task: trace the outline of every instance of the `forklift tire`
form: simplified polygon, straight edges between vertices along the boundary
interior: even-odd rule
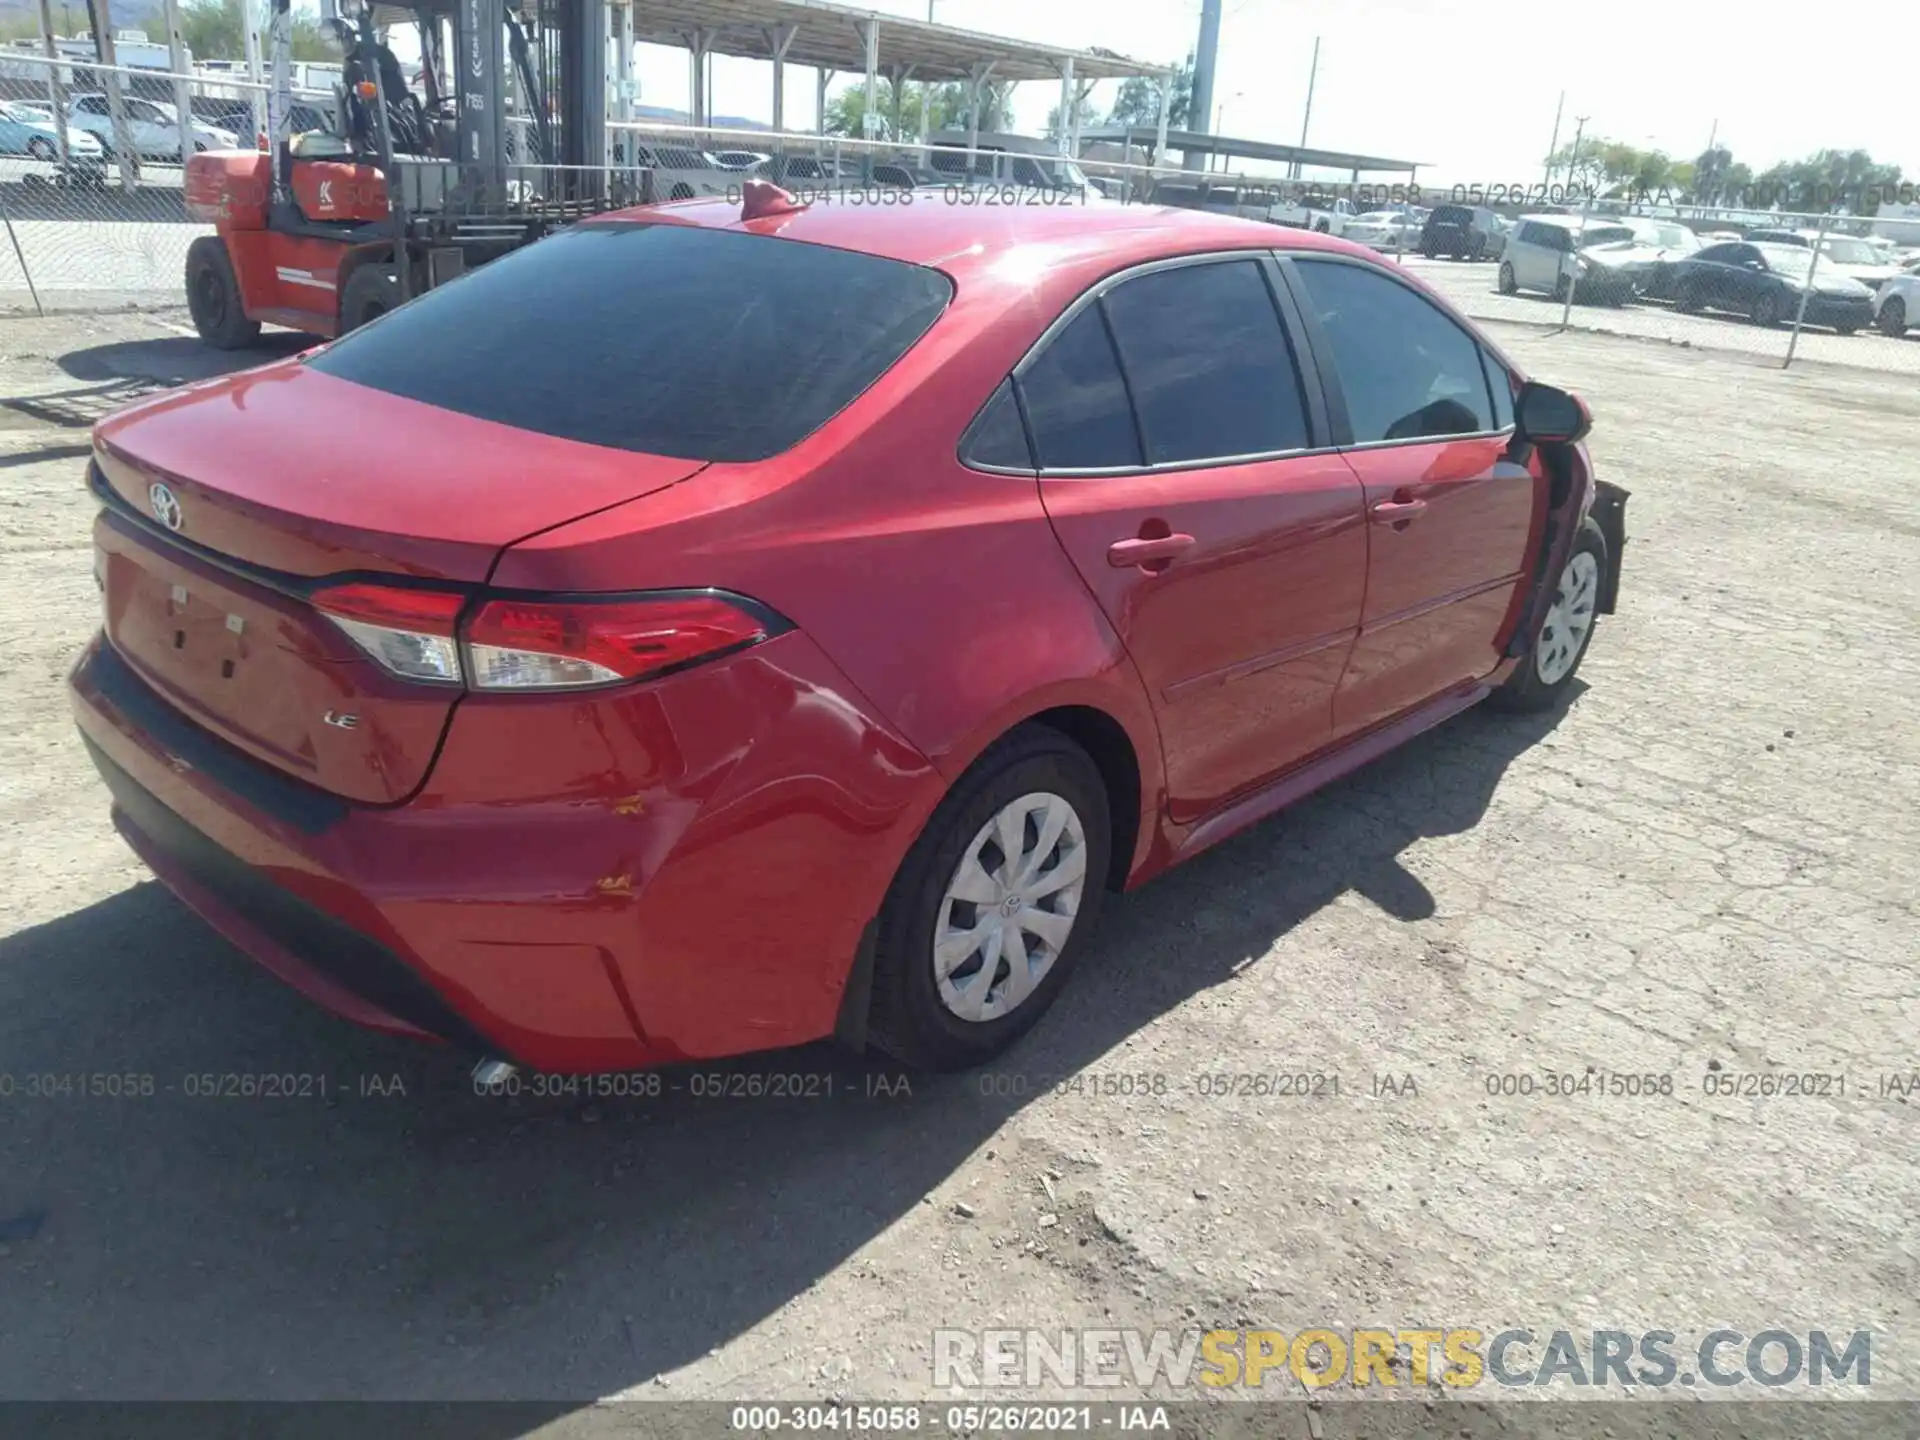
[[[353,271],[341,294],[339,331],[344,335],[398,307],[402,303],[396,269],[392,265],[362,264]]]
[[[257,341],[262,324],[247,317],[231,263],[221,239],[208,235],[192,241],[187,254],[185,270],[188,309],[200,339],[213,348],[225,350],[241,349]]]

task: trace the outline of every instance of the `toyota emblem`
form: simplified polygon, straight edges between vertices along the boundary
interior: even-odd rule
[[[182,530],[183,520],[181,506],[171,489],[163,483],[156,482],[150,486],[149,493],[150,508],[157,519],[171,531]]]

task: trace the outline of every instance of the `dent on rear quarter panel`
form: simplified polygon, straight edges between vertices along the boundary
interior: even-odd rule
[[[851,685],[809,636],[793,631],[711,666],[593,697],[467,697],[454,718],[442,757],[412,814],[419,831],[413,854],[432,853],[445,890],[414,881],[391,908],[411,939],[461,943],[537,939],[597,947],[616,971],[654,1060],[718,1055],[816,1039],[831,1032],[839,997],[863,928],[876,912],[897,865],[946,787],[923,755],[864,707]],[[476,873],[495,877],[483,897],[452,903]],[[478,807],[498,821],[480,831],[469,819]],[[460,813],[443,825],[442,799]]]

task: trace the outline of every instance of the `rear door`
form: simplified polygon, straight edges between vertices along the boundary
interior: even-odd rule
[[[1528,470],[1508,458],[1511,395],[1498,407],[1481,345],[1467,330],[1411,285],[1379,266],[1338,258],[1301,255],[1288,263],[1316,354],[1336,433],[1347,443],[1344,453],[1364,487],[1368,538],[1367,583],[1360,629],[1333,703],[1336,736],[1363,730],[1465,682],[1484,677],[1500,662],[1499,635],[1524,573],[1536,511],[1536,481]]]
[[[1195,819],[1327,743],[1332,698],[1359,616],[1366,555],[1360,486],[1347,464],[1330,449],[1316,380],[1297,359],[1282,317],[1288,304],[1270,258],[1237,254],[1160,263],[1109,281],[1077,305],[1015,375],[1037,455],[1043,501],[1061,542],[1131,654],[1158,710],[1172,813],[1176,821]]]

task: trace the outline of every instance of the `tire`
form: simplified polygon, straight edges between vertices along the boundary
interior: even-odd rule
[[[1322,218],[1315,222],[1313,228],[1316,233],[1325,234],[1329,234],[1331,229],[1330,224],[1326,219]]]
[[[1856,335],[1861,327],[1857,324],[1851,323],[1839,323],[1834,327],[1837,334],[1842,337],[1850,337]]]
[[[668,198],[672,201],[690,200],[695,196],[691,186],[683,182],[673,185]]]
[[[1092,760],[1070,739],[1042,726],[1028,724],[997,741],[957,782],[930,818],[893,881],[878,917],[868,1035],[873,1044],[911,1069],[946,1070],[975,1066],[1006,1048],[1033,1025],[1053,1002],[1098,919],[1108,874],[1111,825],[1106,788]],[[1077,863],[1080,879],[1043,894],[1010,895],[1011,912],[988,903],[1006,888],[998,825],[1009,812],[1019,817],[1019,842],[1036,847],[1044,838],[1039,796],[1068,809],[1053,847],[1044,856],[1027,851],[1027,862],[1046,864],[1038,884]],[[1001,951],[1004,917],[1071,916],[1066,928],[1048,920],[1046,928],[1059,934],[1058,947],[1017,921],[1012,931],[1047,963],[1037,983],[1021,998],[1011,962]],[[994,931],[970,950],[956,946],[948,982],[937,977],[937,938],[943,931],[958,936],[988,925]],[[969,861],[977,878],[978,901],[954,895]],[[983,1002],[983,1018],[964,1018],[958,1011],[970,1001]]]
[[[1500,264],[1497,274],[1497,288],[1500,294],[1507,295],[1517,294],[1518,286],[1514,271],[1510,262],[1503,260]]]
[[[1781,308],[1779,297],[1772,290],[1763,292],[1754,299],[1750,311],[1750,318],[1753,324],[1765,328],[1771,328],[1780,324]]]
[[[1521,713],[1545,711],[1562,704],[1570,693],[1572,682],[1597,627],[1597,602],[1609,563],[1605,535],[1590,517],[1583,525],[1556,586],[1554,605],[1542,627],[1541,638],[1489,701],[1499,710]],[[1584,614],[1584,630],[1577,630],[1578,619]]]
[[[390,265],[368,263],[360,266],[353,271],[340,295],[339,330],[344,335],[396,308],[401,302],[396,268]]]
[[[57,158],[57,151],[53,143],[37,136],[29,140],[26,153],[32,158],[42,162],[54,162]]]
[[[1904,337],[1908,323],[1904,299],[1898,295],[1887,298],[1874,322],[1883,335],[1898,339]]]
[[[1563,274],[1557,277],[1552,293],[1552,298],[1555,303],[1564,304],[1568,302],[1571,287],[1569,277]]]
[[[197,332],[206,345],[223,350],[241,349],[255,342],[261,332],[261,323],[246,316],[236,277],[223,243],[216,236],[204,236],[192,241],[187,254],[185,272],[188,307]]]

